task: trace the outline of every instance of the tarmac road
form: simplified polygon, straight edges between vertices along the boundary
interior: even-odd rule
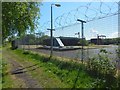
[[[66,51],[68,50],[64,51],[53,51],[53,55],[67,58],[74,59],[80,59],[81,57],[81,49],[76,49],[78,50],[70,50]],[[89,58],[87,57],[92,57],[98,55],[98,54],[100,50],[100,48],[98,49],[85,49],[84,52],[84,60],[87,60]],[[116,45],[107,45],[109,46],[103,49],[105,49],[112,54],[107,55],[111,58],[111,59],[116,60],[117,54],[116,53],[116,49],[118,49],[118,46]],[[50,54],[50,50],[42,49],[32,49],[32,50],[46,54]]]

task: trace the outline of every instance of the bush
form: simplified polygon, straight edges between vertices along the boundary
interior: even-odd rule
[[[108,75],[112,75],[113,77],[116,73],[116,70],[115,63],[111,62],[110,58],[108,57],[108,53],[105,49],[101,49],[98,55],[98,56],[91,58],[90,59],[88,63],[89,69],[90,70],[96,71],[96,72],[101,74],[105,76]]]
[[[116,51],[118,57],[120,60],[120,49],[119,47]]]

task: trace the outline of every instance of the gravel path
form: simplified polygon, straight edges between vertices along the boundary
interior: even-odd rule
[[[22,64],[21,64],[15,60],[13,59],[15,58],[10,58],[15,56],[12,54],[7,55],[9,54],[5,54],[5,52],[3,52],[3,56],[8,62],[9,63],[10,63],[12,67],[10,73],[12,74],[10,75],[15,75],[15,77],[16,77],[23,80],[26,86],[26,87],[23,88],[41,88],[41,85],[40,87],[37,81],[38,80],[33,79],[28,73],[30,71],[32,71],[36,69],[37,67],[37,65],[26,66],[22,66]],[[31,69],[28,71],[27,68]]]
[[[13,65],[13,67],[11,73],[12,74],[19,78],[24,80],[25,83],[28,88],[42,88],[38,86],[37,81],[32,78],[32,77],[25,72],[28,72],[24,69],[22,69],[23,67],[19,65],[20,64],[13,60],[10,60],[12,65]]]

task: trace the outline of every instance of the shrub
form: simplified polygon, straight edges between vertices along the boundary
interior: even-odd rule
[[[90,70],[96,71],[96,73],[99,73],[105,76],[108,75],[113,75],[113,77],[116,73],[116,70],[115,63],[111,62],[111,60],[108,56],[108,53],[105,49],[101,49],[97,56],[92,58],[91,57],[88,63],[89,69]]]

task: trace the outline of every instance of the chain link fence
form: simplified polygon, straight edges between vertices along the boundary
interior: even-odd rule
[[[88,23],[85,23],[84,26],[84,35],[85,43],[87,43],[88,44],[84,46],[83,54],[84,56],[84,61],[87,60],[89,60],[89,58],[97,55],[102,48],[106,49],[111,54],[109,55],[113,60],[117,60],[116,48],[117,50],[118,46],[116,45],[110,45],[113,44],[117,44],[117,40],[116,42],[112,42],[116,40],[111,38],[117,35],[118,35],[119,21],[118,15],[119,13],[118,2],[105,2],[99,1],[101,2],[91,2],[87,3],[86,1],[86,5],[82,5],[76,9],[57,17],[55,20],[55,25],[54,38],[53,42],[55,46],[53,46],[54,52],[53,50],[53,55],[65,58],[73,59],[77,60],[81,60],[82,55],[81,46],[81,23],[78,23],[77,20],[78,18],[83,19]],[[19,48],[28,49],[35,49],[47,54],[50,54],[50,38],[48,34],[46,33],[49,31],[45,32],[44,31],[44,35],[37,34],[33,33],[34,34],[29,34],[20,38],[19,37],[19,42],[16,41],[18,45]],[[46,28],[49,23],[50,26],[50,22],[49,21],[42,26],[41,25],[41,29]],[[61,41],[64,45],[63,44],[61,49],[61,45],[56,46],[55,42],[56,43],[60,44]],[[58,42],[56,38],[57,37],[61,39]],[[99,37],[103,35],[106,37]],[[49,39],[45,41],[44,39]],[[42,47],[45,49],[40,49]],[[98,45],[98,41],[100,45]],[[47,35],[46,36],[46,37],[43,36]],[[105,34],[104,32],[105,30]]]

